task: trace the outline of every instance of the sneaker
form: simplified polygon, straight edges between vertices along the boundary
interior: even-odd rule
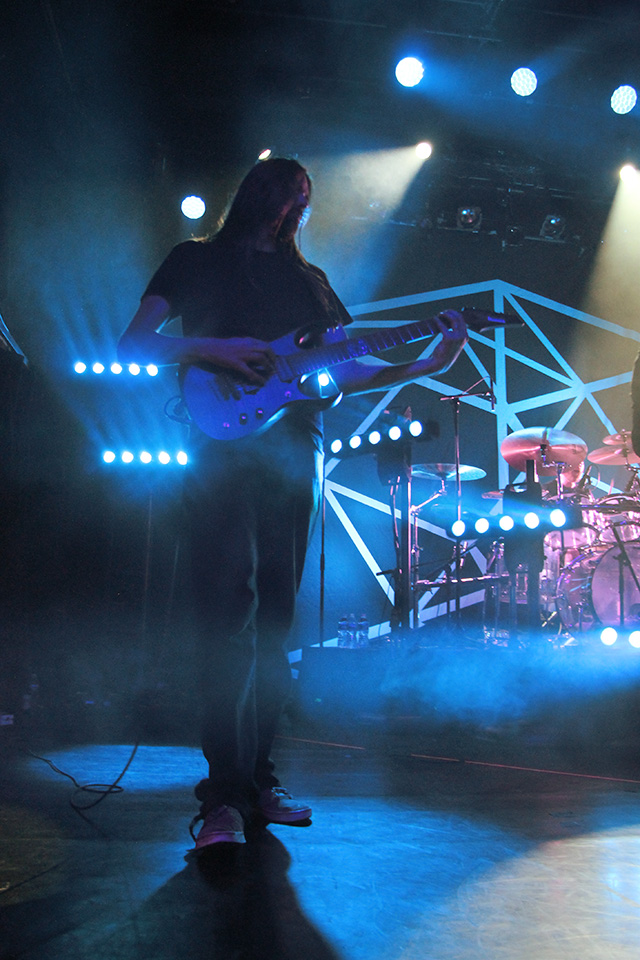
[[[264,789],[260,792],[257,809],[260,814],[269,822],[284,824],[296,823],[301,821],[310,819],[312,812],[311,808],[303,802],[294,800],[284,788],[278,786]]]
[[[195,850],[199,852],[212,844],[221,843],[232,843],[239,844],[245,842],[244,823],[242,816],[235,808],[224,805],[210,811],[204,818],[203,824],[195,840]]]

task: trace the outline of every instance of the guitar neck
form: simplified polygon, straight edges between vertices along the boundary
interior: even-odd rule
[[[399,346],[432,336],[438,331],[433,319],[425,319],[400,326],[372,332],[361,337],[346,340],[308,351],[301,351],[280,358],[289,369],[292,375],[297,377],[368,355],[374,355]]]

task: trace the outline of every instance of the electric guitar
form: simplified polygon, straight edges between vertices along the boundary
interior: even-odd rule
[[[256,386],[230,370],[205,364],[185,365],[180,374],[182,397],[192,420],[206,435],[218,440],[234,440],[265,430],[293,406],[303,402],[313,402],[317,408],[324,409],[336,404],[342,395],[329,372],[329,368],[367,355],[374,355],[398,346],[434,336],[440,332],[433,317],[403,325],[376,331],[362,336],[316,347],[307,345],[308,339],[304,332],[287,335],[272,342],[270,346],[275,356],[275,370],[264,385]],[[517,315],[492,314],[465,307],[461,311],[469,329],[479,332],[524,324]]]

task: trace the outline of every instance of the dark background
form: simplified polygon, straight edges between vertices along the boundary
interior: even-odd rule
[[[183,429],[163,416],[164,403],[176,390],[174,374],[165,370],[154,384],[74,379],[70,367],[76,359],[110,359],[150,274],[176,241],[212,230],[239,180],[264,146],[300,158],[314,176],[314,212],[301,240],[304,254],[326,269],[346,305],[499,279],[573,308],[585,307],[586,291],[623,160],[639,159],[638,108],[622,118],[611,113],[608,97],[619,83],[638,83],[637,42],[640,15],[635,3],[451,0],[297,2],[125,0],[6,0],[0,15],[0,313],[30,364],[2,350],[2,510],[0,576],[4,631],[2,709],[14,709],[32,671],[44,676],[48,694],[73,703],[112,698],[130,685],[146,687],[152,663],[163,683],[191,682],[189,600],[180,541],[179,474],[106,472],[99,461],[102,446],[141,441],[182,445]],[[335,620],[351,606],[366,609],[373,623],[389,617],[372,575],[332,514],[327,521],[326,637],[335,635]],[[387,210],[352,158],[407,148],[425,138],[434,144],[434,156],[417,171],[403,202]],[[423,455],[428,462],[452,460],[450,413],[432,392],[409,386],[394,401],[394,408],[435,419],[441,431]],[[486,415],[469,408],[462,421],[463,461],[486,470],[485,490],[498,486],[496,441]],[[318,537],[312,546],[294,645],[318,640]],[[636,344],[611,342],[611,353],[581,347],[585,376],[630,371]],[[383,501],[387,497],[370,457],[341,464],[331,479]],[[389,519],[359,506],[361,531],[382,566],[394,563]],[[380,397],[352,399],[327,415],[327,434],[341,436],[356,428]],[[403,90],[392,76],[397,59],[412,52],[429,64],[422,87]],[[539,308],[535,318],[565,353],[579,327]],[[514,97],[507,80],[522,64],[536,69],[541,84],[531,99]],[[559,209],[571,225],[561,243],[544,243],[538,232],[545,214]],[[483,207],[483,225],[478,234],[456,230],[455,209],[470,201]],[[178,211],[182,195],[199,192],[207,199],[207,216],[194,227]],[[623,386],[607,398],[607,413],[618,429],[629,426],[628,393]],[[584,411],[572,425],[593,449],[602,443],[602,426]],[[613,305],[604,318],[638,330],[633,311],[634,275],[625,306]],[[463,391],[476,376],[464,358],[445,381]],[[525,367],[513,380],[514,397],[536,391],[535,377]],[[512,347],[529,355],[538,348],[525,330],[513,334]],[[438,539],[432,556],[446,558],[451,545]],[[382,168],[382,181],[395,178],[392,161]],[[543,421],[554,423],[560,411],[548,409]]]

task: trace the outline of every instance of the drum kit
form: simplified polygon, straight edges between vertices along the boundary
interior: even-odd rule
[[[533,427],[511,433],[501,443],[501,455],[512,468],[531,474],[532,464],[542,489],[543,506],[569,504],[582,515],[582,524],[576,528],[547,533],[544,539],[544,564],[540,577],[540,611],[545,622],[558,621],[567,633],[574,635],[602,626],[640,628],[640,457],[633,450],[630,430],[625,430],[603,438],[603,446],[589,452],[587,445],[577,435],[555,428]],[[412,467],[412,478],[438,480],[443,494],[446,481],[479,480],[487,474],[478,467],[447,464],[422,464]],[[624,492],[596,498],[590,480],[591,469],[624,466],[629,476]],[[500,565],[500,542],[492,544],[488,565],[505,579],[509,576]],[[503,498],[504,490],[483,493],[486,499]]]

